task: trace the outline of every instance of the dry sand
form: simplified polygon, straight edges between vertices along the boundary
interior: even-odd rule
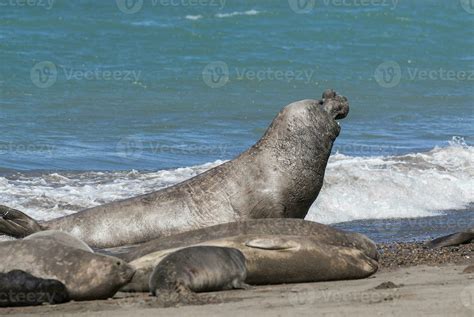
[[[438,266],[428,266],[424,265],[384,270],[367,279],[359,280],[266,286],[255,287],[251,290],[238,290],[204,294],[207,298],[212,295],[212,303],[203,305],[187,305],[165,308],[152,297],[141,293],[126,297],[121,292],[115,298],[110,300],[83,302],[73,302],[60,305],[44,305],[39,307],[11,308],[0,309],[0,315],[16,316],[21,315],[46,315],[50,316],[63,315],[88,316],[205,316],[312,316],[316,315],[345,316],[371,316],[375,315],[386,316],[398,315],[405,316],[474,316],[474,273],[462,273],[467,264],[445,264]]]

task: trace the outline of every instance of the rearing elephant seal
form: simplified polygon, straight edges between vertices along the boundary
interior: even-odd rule
[[[176,185],[147,194],[95,207],[67,216],[41,223],[37,222],[20,211],[5,207],[0,208],[0,233],[20,237],[42,230],[53,229],[69,232],[84,241],[92,247],[110,247],[137,243],[169,235],[218,224],[260,218],[304,218],[322,187],[326,165],[334,142],[340,131],[339,125],[335,120],[345,118],[349,110],[347,99],[337,95],[333,90],[326,90],[321,100],[304,100],[292,103],[283,108],[273,121],[263,137],[252,147],[232,160]]]

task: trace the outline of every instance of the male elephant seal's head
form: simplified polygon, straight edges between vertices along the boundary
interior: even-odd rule
[[[349,111],[349,104],[346,97],[337,95],[335,91],[328,89],[323,93],[322,100],[320,101],[324,109],[330,116],[336,120],[345,118]]]
[[[301,140],[304,144],[309,145],[314,142],[320,145],[332,146],[332,143],[340,133],[340,126],[336,120],[342,119],[346,117],[349,111],[349,104],[346,97],[338,95],[335,91],[328,89],[323,94],[321,100],[307,99],[291,103],[284,108],[275,119],[267,132],[268,137],[263,139],[273,139],[269,136],[278,136],[274,139],[282,139],[284,138]],[[330,142],[329,145],[324,143]],[[289,143],[295,144],[293,141]]]

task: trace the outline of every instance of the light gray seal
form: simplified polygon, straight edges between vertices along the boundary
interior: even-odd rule
[[[129,282],[133,276],[135,270],[125,262],[117,258],[109,256],[93,253],[57,242],[52,239],[33,238],[29,239],[0,242],[0,249],[1,258],[0,265],[0,273],[6,273],[13,270],[21,270],[40,278],[58,280],[66,286],[70,299],[75,300],[84,300],[105,299],[113,296],[121,287]]]
[[[0,208],[0,233],[16,237],[22,237],[40,230],[53,229],[69,232],[84,241],[92,247],[111,247],[138,243],[178,233],[224,223],[264,218],[304,218],[322,187],[326,165],[334,142],[340,131],[340,126],[336,120],[346,117],[349,111],[348,100],[331,90],[326,90],[320,100],[306,99],[289,104],[281,110],[263,136],[257,143],[234,159],[176,185],[147,194],[95,207],[67,216],[40,223],[21,212],[7,207]]]
[[[159,296],[169,296],[174,294],[186,296],[192,293],[216,291],[243,288],[249,288],[244,282],[247,276],[247,271],[244,255],[237,249],[223,247],[205,246],[197,246],[182,249],[172,253],[163,258],[155,267],[149,279],[149,287],[152,295]]]
[[[234,248],[240,250],[247,259],[248,277],[246,282],[250,284],[269,284],[299,282],[308,282],[366,277],[377,271],[378,266],[377,261],[379,257],[375,243],[364,235],[357,233],[343,231],[315,222],[298,219],[258,219],[240,222],[217,225],[150,241],[146,243],[130,247],[125,250],[119,248],[96,251],[115,254],[128,262],[136,271],[132,281],[121,290],[126,291],[148,291],[148,279],[154,267],[167,255],[175,251],[186,247],[198,245],[208,245]]]
[[[84,250],[84,251],[93,253],[94,252],[86,243],[79,239],[67,233],[61,231],[55,230],[48,230],[44,231],[40,231],[28,236],[23,239],[28,240],[35,239],[42,240],[53,241],[68,247]]]

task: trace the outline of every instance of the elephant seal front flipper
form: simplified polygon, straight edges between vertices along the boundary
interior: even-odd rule
[[[441,237],[435,239],[427,242],[425,245],[430,248],[439,248],[452,246],[456,246],[472,242],[474,239],[474,227],[465,231],[460,232]]]
[[[20,211],[6,206],[0,205],[0,233],[6,234],[15,238],[22,238],[32,234],[39,231],[45,230],[41,225],[32,218]]]

